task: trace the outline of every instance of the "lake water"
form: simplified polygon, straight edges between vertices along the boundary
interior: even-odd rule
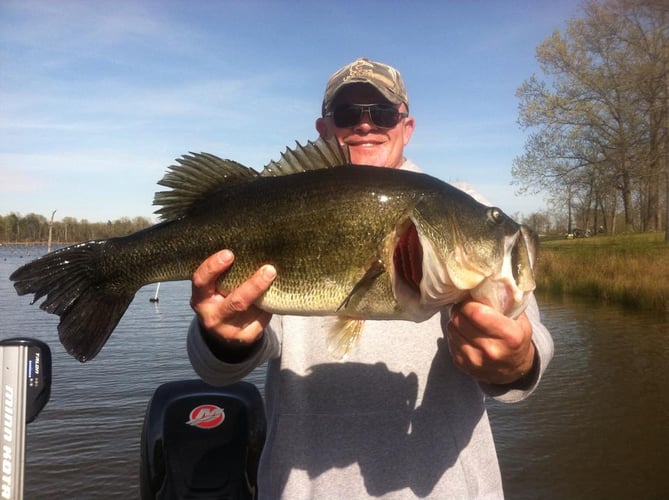
[[[508,499],[668,498],[669,490],[669,316],[627,312],[619,308],[539,297],[544,320],[554,336],[557,353],[539,390],[524,402],[508,406],[492,402],[488,404]],[[150,303],[156,285],[141,289],[113,335],[96,359],[83,365],[66,354],[57,339],[56,327],[58,318],[29,305],[29,297],[17,297],[7,276],[17,267],[43,254],[45,247],[0,247],[0,337],[29,336],[49,343],[53,358],[53,379],[51,399],[36,421],[27,427],[25,498],[80,499],[137,498],[141,427],[147,403],[157,386],[167,381],[195,378],[185,351],[185,333],[192,316],[188,303],[190,288],[189,282],[162,283],[159,303]],[[263,374],[260,368],[247,379],[263,388]]]

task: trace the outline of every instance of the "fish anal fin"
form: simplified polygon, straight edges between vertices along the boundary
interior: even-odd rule
[[[373,262],[367,269],[363,276],[353,287],[351,291],[337,309],[339,311],[347,309],[356,296],[362,296],[366,291],[370,289],[376,279],[386,271],[384,263],[379,259]]]
[[[364,326],[364,320],[347,317],[343,317],[338,319],[328,332],[327,345],[328,351],[332,357],[338,360],[342,360],[346,354],[358,344],[362,330]]]

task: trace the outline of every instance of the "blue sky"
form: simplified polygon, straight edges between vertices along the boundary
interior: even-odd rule
[[[49,217],[55,209],[57,221],[67,216],[96,222],[138,216],[154,217],[152,202],[157,182],[175,158],[189,151],[206,151],[259,169],[291,144],[317,138],[314,126],[326,81],[332,72],[360,56],[395,65],[403,73],[417,127],[406,154],[428,173],[449,182],[468,182],[512,216],[544,209],[543,196],[516,196],[510,174],[513,158],[522,154],[527,133],[518,127],[516,88],[534,73],[541,73],[534,55],[537,45],[580,13],[578,0],[466,1],[423,2],[395,1],[136,1],[0,0],[0,215],[36,213]]]

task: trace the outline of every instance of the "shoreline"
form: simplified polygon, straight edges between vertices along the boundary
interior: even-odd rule
[[[615,304],[631,309],[664,312],[669,312],[669,244],[664,242],[664,234],[659,232],[606,236],[600,235],[589,238],[542,241],[539,252],[536,277],[538,293],[545,293],[555,296],[565,295],[593,299],[599,302]]]

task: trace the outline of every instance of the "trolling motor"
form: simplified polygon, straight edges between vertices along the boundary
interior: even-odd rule
[[[263,403],[259,391],[253,384],[242,382],[223,387],[212,387],[199,380],[185,380],[165,383],[157,388],[147,407],[141,438],[140,487],[142,500],[203,499],[257,499],[257,469],[261,451],[265,441],[266,425]]]
[[[27,338],[13,338],[0,341],[0,410],[1,442],[0,447],[2,455],[0,490],[0,498],[4,499],[19,500],[23,498],[25,453],[25,440],[26,424],[33,421],[49,400],[51,384],[51,353],[48,345],[38,340]]]

